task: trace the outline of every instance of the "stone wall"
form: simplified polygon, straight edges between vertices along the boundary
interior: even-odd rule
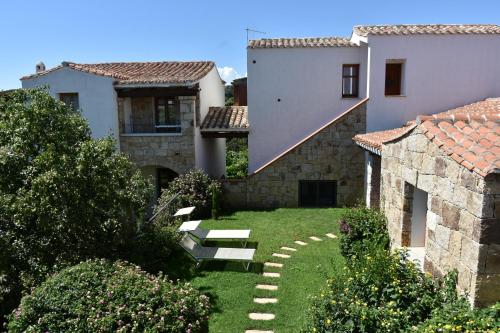
[[[381,208],[388,219],[388,227],[393,247],[410,246],[411,232],[411,213],[413,189],[418,188],[428,193],[426,243],[426,252],[423,269],[437,276],[441,276],[453,269],[458,269],[458,288],[463,291],[467,290],[470,295],[471,303],[480,306],[500,300],[500,188],[498,175],[491,175],[484,178],[460,165],[446,155],[417,128],[398,141],[384,145],[382,153],[381,175],[382,179],[381,192]]]
[[[364,151],[351,140],[356,134],[364,133],[366,128],[366,103],[361,103],[357,107],[350,111],[328,126],[259,171],[249,176],[246,180],[246,184],[241,182],[233,184],[229,183],[224,186],[226,192],[225,196],[230,205],[235,206],[232,201],[237,199],[238,203],[245,204],[244,208],[258,208],[297,207],[299,203],[299,180],[337,180],[337,206],[354,205],[363,196],[364,164]],[[242,192],[247,194],[244,201]]]
[[[120,136],[120,150],[126,154],[140,167],[153,166],[169,168],[180,174],[186,172],[195,167],[194,129],[193,124],[196,97],[179,97],[180,102],[181,122],[181,133],[136,133],[126,134],[122,133]],[[123,102],[119,102],[119,114],[123,114]],[[143,105],[146,99],[140,98],[136,103]],[[134,97],[131,104],[134,104]]]

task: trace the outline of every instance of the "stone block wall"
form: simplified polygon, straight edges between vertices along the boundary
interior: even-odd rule
[[[180,101],[181,123],[181,133],[136,133],[126,134],[122,133],[120,136],[120,150],[131,158],[139,167],[153,166],[169,168],[180,174],[186,172],[195,167],[194,129],[193,124],[196,97],[188,97],[179,97]],[[119,114],[123,114],[122,106],[124,102],[119,102]],[[146,98],[141,98],[135,103],[144,102]]]
[[[244,192],[246,186],[246,203],[245,208],[297,207],[299,203],[299,180],[337,180],[337,206],[352,205],[363,196],[364,169],[364,151],[354,143],[352,139],[355,135],[366,131],[366,103],[362,103],[354,109],[347,113],[339,119],[270,164],[256,173],[249,176],[246,180],[246,184],[233,184],[225,186],[226,192],[226,197],[230,201],[237,197],[239,202],[243,203],[241,192]]]
[[[418,188],[428,193],[426,243],[426,252],[423,269],[437,276],[442,276],[453,269],[458,270],[458,286],[460,290],[468,292],[472,304],[479,306],[490,304],[500,299],[500,225],[499,216],[500,194],[499,175],[491,175],[484,178],[461,166],[445,154],[417,128],[398,141],[384,145],[382,153],[381,179],[381,207],[388,220],[388,227],[393,247],[410,246],[411,214],[413,188]]]

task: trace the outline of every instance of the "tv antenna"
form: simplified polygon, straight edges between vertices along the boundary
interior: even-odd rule
[[[246,34],[247,44],[248,46],[249,38],[249,33],[253,33],[266,34],[266,32],[256,30],[252,29],[251,29],[247,27],[246,29],[245,27]]]

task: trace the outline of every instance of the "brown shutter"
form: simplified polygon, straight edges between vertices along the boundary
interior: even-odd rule
[[[386,64],[386,68],[385,91],[385,95],[401,95],[401,83],[402,67],[402,63],[391,63]]]

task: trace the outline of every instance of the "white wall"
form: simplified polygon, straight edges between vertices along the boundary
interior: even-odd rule
[[[247,59],[248,81],[248,102],[250,131],[249,138],[249,172],[251,173],[356,103],[366,96],[366,74],[367,48],[363,47],[302,48],[248,49]],[[360,75],[359,98],[342,98],[342,64],[360,64]]]
[[[370,50],[369,79],[369,97],[367,117],[367,132],[398,127],[422,114],[430,114],[444,111],[490,97],[500,96],[500,35],[420,35],[418,36],[369,36],[368,41]],[[387,59],[405,59],[405,97],[384,97],[385,77],[385,64]]]
[[[117,102],[116,93],[113,86],[113,81],[110,77],[99,76],[78,71],[68,68],[63,68],[35,78],[22,80],[22,88],[32,88],[45,85],[49,85],[49,91],[52,96],[58,99],[58,93],[78,93],[79,97],[79,106],[83,115],[87,120],[92,131],[92,136],[95,138],[103,137],[109,134],[116,134],[115,137],[119,141]]]
[[[410,247],[425,247],[425,242],[427,213],[427,209],[428,193],[414,187],[412,208],[411,227],[411,234]]]
[[[200,123],[195,128],[195,153],[196,167],[204,170],[210,175],[214,177],[220,177],[225,174],[225,167],[226,163],[225,156],[225,138],[209,139],[204,139],[201,135],[199,126],[208,112],[209,106],[224,106],[225,102],[225,95],[224,86],[215,65],[214,68],[203,78],[199,81],[200,93]]]

